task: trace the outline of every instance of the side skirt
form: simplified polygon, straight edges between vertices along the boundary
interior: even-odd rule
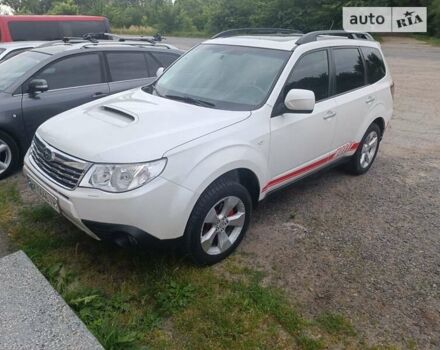
[[[347,163],[350,161],[351,156],[345,156],[334,161],[324,166],[310,172],[302,176],[298,177],[293,180],[282,185],[281,186],[267,191],[263,201],[271,195],[287,188],[292,187],[298,184],[312,176],[322,173],[326,172],[332,169]]]

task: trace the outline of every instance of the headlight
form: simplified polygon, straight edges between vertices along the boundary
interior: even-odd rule
[[[165,158],[155,161],[146,163],[126,164],[96,164],[91,167],[82,181],[80,186],[94,188],[109,192],[123,192],[132,190],[140,187],[152,180],[161,174],[165,167],[167,161]]]

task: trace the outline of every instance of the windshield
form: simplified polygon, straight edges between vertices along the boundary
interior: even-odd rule
[[[0,49],[0,54],[6,50],[7,49],[1,48]]]
[[[4,91],[6,89],[15,82],[33,67],[43,60],[47,58],[49,55],[38,52],[28,51],[29,52],[22,53],[10,59],[0,63],[0,91]]]
[[[256,109],[266,101],[274,83],[288,59],[291,53],[286,51],[250,47],[204,44],[194,49],[180,59],[165,72],[156,83],[154,87],[156,94],[166,98],[174,99],[189,103],[202,105],[207,107],[230,110],[249,110]]]

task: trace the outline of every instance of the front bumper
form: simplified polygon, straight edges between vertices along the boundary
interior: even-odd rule
[[[124,228],[127,233],[136,232],[136,241],[141,238],[142,232],[160,240],[174,239],[182,236],[195,201],[195,194],[189,190],[160,177],[135,190],[122,193],[109,193],[94,189],[78,187],[74,190],[68,190],[59,186],[49,179],[45,175],[29,158],[29,153],[25,157],[23,170],[26,176],[57,198],[60,213],[82,230],[97,240],[108,238],[111,231],[116,235],[116,228]],[[109,227],[107,235],[102,231]]]

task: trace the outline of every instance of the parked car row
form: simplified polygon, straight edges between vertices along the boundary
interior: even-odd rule
[[[51,45],[26,52],[0,65],[0,76],[10,77],[0,81],[4,101],[0,138],[0,165],[10,167],[2,154],[9,154],[10,160],[18,150],[25,151],[36,131],[24,162],[24,171],[32,188],[52,207],[93,238],[113,241],[122,245],[146,242],[151,239],[168,240],[180,239],[184,248],[195,263],[203,265],[216,263],[228,256],[240,243],[248,229],[253,207],[270,193],[326,167],[344,163],[349,172],[359,175],[366,173],[373,164],[379,145],[392,114],[393,83],[379,45],[369,34],[326,31],[303,34],[281,29],[245,30],[223,32],[194,48],[173,63],[180,52],[171,49],[82,43]],[[120,93],[136,84],[144,86]],[[156,69],[160,77],[152,78]],[[169,66],[162,75],[161,67]]]
[[[37,129],[42,123],[55,115],[88,102],[122,91],[147,84],[153,80],[159,67],[167,67],[181,55],[181,51],[162,46],[125,42],[94,42],[79,40],[79,41],[53,42],[30,50],[0,64],[0,179],[6,177],[18,167]]]

